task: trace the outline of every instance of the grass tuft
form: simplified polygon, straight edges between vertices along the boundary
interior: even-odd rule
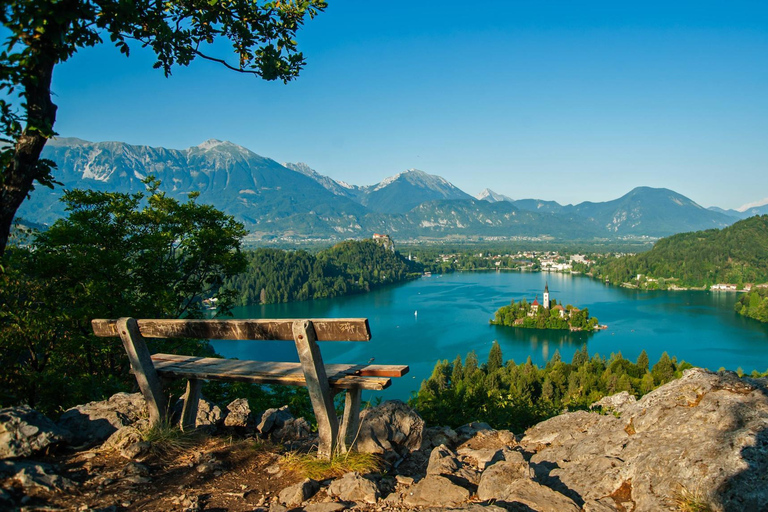
[[[195,430],[184,432],[176,425],[166,419],[157,425],[151,426],[141,431],[141,440],[150,443],[152,453],[160,457],[168,457],[173,456],[188,450],[198,444],[201,437],[201,433]]]
[[[305,478],[310,478],[316,480],[321,480],[338,477],[349,472],[357,472],[364,474],[383,470],[384,465],[382,459],[375,454],[356,452],[335,455],[329,460],[320,459],[314,454],[300,454],[293,452],[284,456],[283,463],[287,468]]]
[[[691,490],[680,484],[680,488],[675,497],[675,502],[678,512],[713,512],[713,509],[707,496],[699,490]]]

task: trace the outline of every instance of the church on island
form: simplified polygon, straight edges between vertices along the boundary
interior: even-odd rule
[[[542,307],[546,310],[550,310],[557,311],[560,318],[565,318],[566,314],[565,308],[561,304],[556,304],[550,308],[551,303],[550,300],[550,296],[548,288],[548,283],[545,283],[545,286],[543,294],[543,303],[539,305],[539,303],[536,295],[533,302],[531,305],[531,309],[527,316],[532,317],[537,314],[540,307]],[[578,308],[571,308],[577,311],[579,311]]]
[[[597,318],[590,318],[587,308],[581,309],[568,305],[564,307],[551,297],[547,282],[543,294],[543,300],[539,303],[538,294],[530,304],[524,299],[519,302],[512,301],[509,305],[502,307],[496,311],[495,317],[489,321],[494,325],[529,328],[579,331],[584,330],[590,331],[600,328]]]

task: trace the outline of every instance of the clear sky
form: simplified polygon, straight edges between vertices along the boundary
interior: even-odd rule
[[[534,197],[568,203],[611,200],[640,185],[671,188],[706,206],[736,207],[768,197],[768,1],[685,2],[681,1],[608,2],[544,1],[424,2],[404,1],[329,0],[329,9],[303,28],[298,41],[309,62],[299,78],[289,84],[265,82],[201,61],[175,71],[171,79],[151,68],[152,56],[137,48],[127,60],[108,44],[85,50],[56,69],[53,86],[59,110],[56,128],[60,134],[95,141],[113,140],[182,149],[212,138],[230,140],[277,161],[305,162],[320,173],[355,184],[367,186],[411,167],[442,176],[472,195],[487,187],[516,199]]]

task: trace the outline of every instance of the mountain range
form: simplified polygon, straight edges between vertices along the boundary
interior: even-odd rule
[[[255,238],[317,238],[338,239],[370,236],[372,232],[388,233],[397,238],[488,237],[511,239],[518,237],[570,240],[607,239],[633,237],[661,237],[680,232],[724,227],[750,214],[768,213],[764,205],[742,211],[705,208],[684,196],[668,189],[640,187],[613,201],[561,205],[556,202],[536,199],[515,200],[487,189],[474,198],[442,178],[412,168],[370,186],[351,185],[320,174],[303,163],[279,163],[230,142],[212,139],[184,150],[131,145],[119,142],[90,142],[74,138],[57,138],[48,142],[42,156],[58,163],[54,176],[64,186],[53,189],[37,188],[19,210],[19,216],[30,222],[49,224],[66,214],[59,200],[65,189],[86,188],[106,191],[135,192],[144,190],[142,179],[148,175],[158,176],[167,194],[183,199],[192,191],[200,192],[199,201],[211,204],[242,221]]]

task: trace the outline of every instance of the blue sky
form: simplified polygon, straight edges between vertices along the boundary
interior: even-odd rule
[[[329,0],[329,8],[300,32],[299,43],[309,62],[298,80],[288,84],[265,82],[201,61],[175,70],[171,79],[151,68],[152,56],[136,47],[128,60],[107,44],[84,50],[56,69],[53,87],[59,109],[56,129],[60,134],[94,141],[113,140],[183,149],[211,138],[230,140],[277,161],[304,162],[323,174],[358,185],[369,185],[411,167],[442,176],[472,195],[487,187],[517,199],[533,197],[568,203],[611,200],[640,185],[671,188],[706,206],[734,207],[768,197],[768,4],[764,2],[546,2],[542,1],[424,2]]]

